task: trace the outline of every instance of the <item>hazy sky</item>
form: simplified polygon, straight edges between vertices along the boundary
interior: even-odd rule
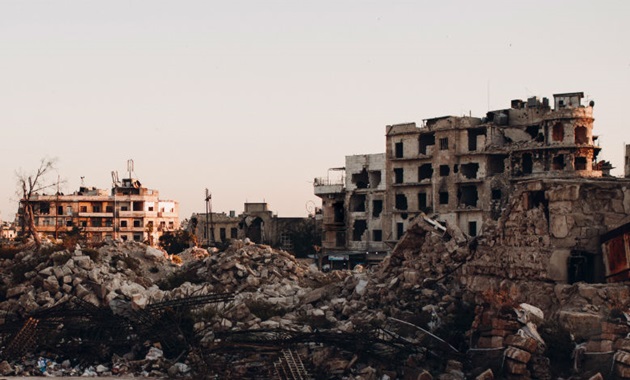
[[[321,202],[313,195],[312,178],[325,175],[329,167],[344,166],[344,155],[385,152],[385,125],[447,115],[483,116],[488,109],[508,108],[511,99],[580,91],[595,102],[595,133],[604,149],[599,158],[612,161],[620,175],[623,170],[623,142],[629,142],[627,112],[630,99],[630,1],[340,1],[181,1],[0,0],[0,217],[10,221],[16,210],[16,169],[34,170],[42,157],[57,158],[58,174],[67,181],[62,190],[67,193],[77,190],[84,175],[86,185],[109,189],[112,169],[124,174],[127,159],[134,158],[136,175],[144,185],[159,190],[163,198],[179,200],[181,219],[204,210],[204,188],[212,190],[215,211],[242,210],[244,201],[267,201],[280,216],[305,216],[307,201]]]

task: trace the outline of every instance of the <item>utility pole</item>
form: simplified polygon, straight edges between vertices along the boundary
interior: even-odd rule
[[[206,214],[206,230],[207,246],[213,246],[215,242],[214,235],[214,227],[212,219],[212,206],[211,199],[212,201],[212,196],[207,187],[205,190]]]

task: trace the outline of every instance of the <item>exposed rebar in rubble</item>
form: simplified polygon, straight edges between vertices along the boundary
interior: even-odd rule
[[[283,349],[277,362],[274,363],[274,367],[278,380],[309,380],[313,379],[306,369],[298,353],[291,349]]]
[[[6,349],[0,355],[3,359],[17,358],[24,354],[40,348],[66,355],[75,352],[84,356],[92,354],[98,355],[104,346],[113,351],[126,351],[135,344],[141,344],[147,340],[161,343],[166,352],[178,354],[189,349],[194,335],[191,331],[184,331],[182,322],[192,309],[211,303],[227,302],[234,299],[234,293],[208,294],[168,300],[148,305],[145,309],[136,310],[125,300],[115,314],[110,307],[98,307],[77,297],[68,298],[51,307],[38,310],[30,314],[27,320],[15,326]]]
[[[37,342],[36,338],[37,334],[38,319],[31,317],[29,317],[19,331],[15,334],[6,348],[2,353],[2,357],[19,357],[31,351],[36,346]]]

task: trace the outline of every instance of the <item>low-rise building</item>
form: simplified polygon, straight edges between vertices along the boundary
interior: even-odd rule
[[[130,176],[114,184],[111,191],[89,187],[81,187],[78,191],[68,195],[60,193],[51,195],[35,194],[29,199],[22,199],[18,213],[19,228],[24,231],[23,205],[28,202],[33,206],[35,225],[39,234],[58,237],[77,228],[89,241],[98,241],[108,238],[146,242],[155,246],[162,234],[179,228],[178,201],[160,199],[159,192],[142,186],[140,182]]]
[[[198,243],[211,246],[226,244],[231,240],[248,238],[252,242],[260,244],[266,244],[292,253],[299,257],[305,257],[315,252],[314,246],[319,245],[318,230],[315,216],[303,217],[279,217],[270,210],[268,204],[264,202],[246,202],[244,206],[244,211],[238,215],[232,210],[228,214],[221,212],[195,213],[190,217],[189,229],[197,238]]]

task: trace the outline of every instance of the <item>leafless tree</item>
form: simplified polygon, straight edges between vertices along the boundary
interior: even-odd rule
[[[18,194],[23,210],[23,232],[26,227],[27,233],[32,236],[37,247],[41,247],[41,239],[38,233],[35,223],[35,218],[33,205],[31,198],[39,192],[56,185],[56,183],[49,183],[45,178],[50,172],[54,170],[55,160],[45,158],[40,160],[40,164],[37,170],[33,173],[16,172],[18,183]]]

